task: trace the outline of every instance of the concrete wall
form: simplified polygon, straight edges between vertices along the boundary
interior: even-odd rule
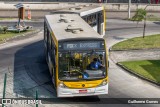
[[[35,10],[50,10],[59,9],[71,7],[76,7],[76,6],[85,4],[87,3],[44,3],[46,4],[38,3],[25,3],[24,6],[25,7],[27,8],[27,6],[30,6],[30,9]],[[119,4],[112,4],[104,3],[102,4],[96,3],[93,4],[96,5],[101,6],[101,5],[105,6],[106,10],[109,11],[127,11],[128,9],[128,4],[123,4],[125,3]],[[16,7],[14,5],[17,3],[8,3],[0,2],[0,10],[16,10]],[[147,9],[149,11],[155,11],[159,12],[160,10],[160,6],[148,6]],[[131,7],[131,11],[135,11],[137,8],[137,5],[136,4],[132,4]],[[148,5],[146,4],[140,4],[142,5],[138,5],[138,8],[143,8],[143,9]]]
[[[25,8],[29,8],[27,7],[29,6],[31,10],[51,10],[60,9],[72,7],[76,7],[77,6],[81,4],[73,3],[49,3],[43,4],[39,3],[41,4],[37,3],[36,4],[34,3],[28,3],[30,4],[26,3],[24,4],[23,4]],[[0,10],[17,10],[17,9],[14,5],[18,3],[6,3],[0,2]]]
[[[111,11],[128,11],[128,5],[126,4],[108,4],[104,5],[106,9],[106,10]],[[149,6],[146,8],[147,5],[148,4],[139,4],[141,5],[132,4],[131,7],[131,11],[136,11],[137,8],[140,8],[145,9],[145,7],[148,12],[149,11],[155,11],[159,12],[160,10],[160,6]]]

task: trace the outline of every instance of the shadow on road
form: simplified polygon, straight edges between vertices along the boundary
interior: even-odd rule
[[[123,27],[119,28],[109,28],[105,30],[108,31],[120,30],[133,29],[137,29],[142,28],[144,27]]]
[[[159,25],[160,25],[160,22],[152,22]]]
[[[124,40],[126,38],[124,37],[113,36],[114,39],[117,40]]]
[[[39,95],[39,97],[49,97],[45,93],[46,90],[48,94],[50,93],[54,96],[56,95],[52,84],[50,75],[48,71],[48,67],[45,60],[43,46],[43,41],[39,41],[39,42],[34,43],[24,47],[20,49],[15,53],[14,66],[14,93],[16,93],[16,96],[19,97],[35,97],[35,94],[36,90],[38,91]]]

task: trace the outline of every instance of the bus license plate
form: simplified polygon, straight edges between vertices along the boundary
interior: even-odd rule
[[[87,90],[79,90],[79,93],[87,93]]]

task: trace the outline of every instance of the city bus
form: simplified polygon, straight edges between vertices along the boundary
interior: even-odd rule
[[[46,60],[47,62],[52,79],[53,83],[57,93],[57,97],[67,97],[84,96],[88,96],[106,94],[108,93],[108,55],[107,50],[106,43],[103,37],[96,32],[93,28],[82,19],[79,15],[75,14],[55,14],[51,15],[46,15],[44,21],[44,40]]]
[[[61,14],[65,13],[64,14],[68,13],[69,14],[77,14],[81,16],[95,31],[99,33],[99,34],[104,36],[105,35],[106,23],[106,15],[105,8],[103,6],[99,6],[91,4],[86,4],[88,5],[82,5],[75,7],[67,8],[52,12],[54,14],[58,13],[58,14],[62,13]]]

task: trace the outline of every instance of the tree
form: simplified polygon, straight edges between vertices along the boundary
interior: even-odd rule
[[[137,9],[135,14],[132,18],[133,21],[137,21],[137,26],[139,22],[144,20],[144,24],[143,35],[143,39],[145,37],[145,33],[146,23],[146,19],[147,11],[144,9]]]
[[[137,9],[135,15],[131,18],[135,21],[140,21],[144,20],[147,13],[146,10],[142,9]]]

